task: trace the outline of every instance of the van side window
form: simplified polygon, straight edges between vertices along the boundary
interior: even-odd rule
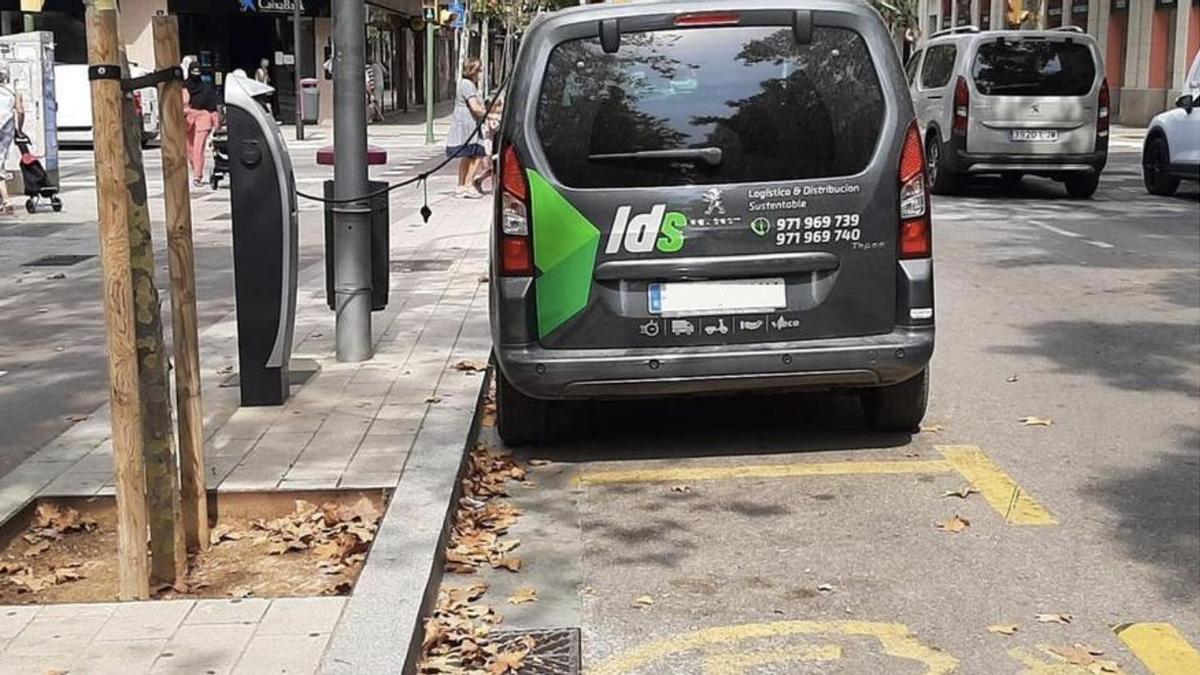
[[[921,88],[939,88],[947,85],[952,75],[956,54],[956,47],[952,44],[935,45],[928,49],[921,73]]]
[[[922,55],[922,51],[918,50],[911,56],[905,69],[907,80],[911,86],[915,82]]]

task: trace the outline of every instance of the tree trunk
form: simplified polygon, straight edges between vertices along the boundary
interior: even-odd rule
[[[155,262],[141,145],[143,124],[135,109],[131,95],[123,98],[124,139],[126,152],[126,179],[129,197],[128,214],[131,265],[134,293],[135,322],[150,534],[151,574],[155,580],[167,584],[181,583],[186,573],[187,559],[183,533],[178,471],[174,448],[173,422],[171,413],[167,355],[164,344],[160,299],[155,283]],[[129,69],[122,54],[122,71],[127,74]]]

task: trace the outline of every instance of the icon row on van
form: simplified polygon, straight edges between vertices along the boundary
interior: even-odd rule
[[[637,331],[642,337],[655,338],[666,336],[681,338],[701,337],[719,338],[737,334],[763,335],[767,333],[789,333],[800,327],[800,319],[782,314],[773,315],[743,314],[730,316],[704,317],[652,318],[638,324]]]

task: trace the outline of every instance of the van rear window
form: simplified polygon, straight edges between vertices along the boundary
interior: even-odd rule
[[[566,41],[556,46],[550,55],[538,104],[536,128],[553,174],[566,186],[592,188],[778,181],[851,175],[865,169],[879,138],[886,105],[867,45],[857,32],[839,28],[815,27],[811,44],[797,45],[789,26],[703,28],[623,34],[619,52],[606,55],[597,38]],[[629,157],[630,152],[670,151],[654,157]]]
[[[976,87],[985,96],[1081,96],[1090,92],[1096,77],[1096,67],[1091,50],[1085,44],[1023,39],[984,43],[979,46],[972,72]]]

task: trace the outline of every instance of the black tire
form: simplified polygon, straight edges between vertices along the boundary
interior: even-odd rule
[[[1169,147],[1166,139],[1160,136],[1156,136],[1148,139],[1143,152],[1143,178],[1146,189],[1151,195],[1168,196],[1173,195],[1179,187],[1180,179],[1167,173],[1169,162]]]
[[[28,213],[32,214],[36,213],[37,209],[37,205],[33,199],[28,199],[25,203],[25,207]]]
[[[1077,173],[1067,175],[1064,180],[1066,190],[1070,198],[1075,199],[1089,199],[1094,195],[1098,187],[1100,177],[1098,173]]]
[[[498,367],[496,373],[496,427],[499,435],[506,445],[511,447],[542,442],[550,438],[549,421],[553,405],[549,402],[529,397],[520,392],[510,384]]]
[[[952,194],[958,186],[958,177],[948,166],[938,130],[932,129],[928,133],[928,139],[926,143],[926,150],[927,172],[926,178],[930,191],[936,195]]]
[[[55,212],[61,212],[63,207],[63,203],[61,199],[57,195],[50,198],[52,210]]]
[[[916,432],[925,414],[928,400],[929,378],[927,367],[911,378],[893,385],[868,390],[862,394],[862,404],[869,424],[876,430],[894,432]]]

